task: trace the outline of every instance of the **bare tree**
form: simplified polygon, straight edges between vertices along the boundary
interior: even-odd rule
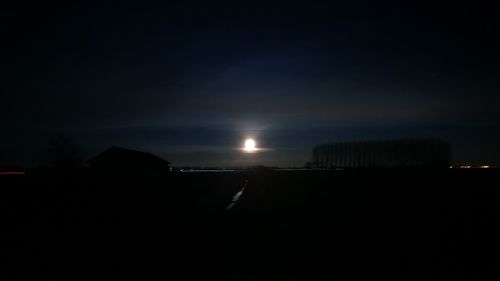
[[[73,142],[69,136],[64,134],[58,134],[50,139],[49,143],[48,154],[51,165],[55,168],[63,170],[69,170],[77,168],[82,166],[82,159],[80,155],[80,148],[75,144]]]

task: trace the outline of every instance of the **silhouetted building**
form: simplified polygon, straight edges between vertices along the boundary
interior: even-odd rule
[[[320,145],[313,148],[313,166],[317,168],[391,168],[410,167],[433,168],[445,168],[449,167],[451,152],[450,145],[444,141],[431,139],[402,139],[398,140],[378,141],[356,142],[343,142]]]
[[[129,171],[140,172],[169,170],[169,162],[150,153],[116,147],[112,147],[89,160],[88,162],[92,169],[112,171]]]

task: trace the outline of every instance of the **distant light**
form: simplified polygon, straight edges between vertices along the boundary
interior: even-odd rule
[[[469,165],[468,165],[462,165],[458,167],[461,169],[469,169],[473,167]]]
[[[485,169],[491,168],[490,167],[489,165],[483,165],[479,167]]]
[[[243,151],[247,153],[252,153],[257,151],[256,144],[255,140],[254,140],[250,138],[248,140],[247,138],[244,144]]]
[[[8,171],[4,172],[0,172],[0,175],[25,175],[25,172],[19,172]]]

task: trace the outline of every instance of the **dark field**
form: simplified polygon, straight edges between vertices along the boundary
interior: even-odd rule
[[[301,280],[490,280],[497,274],[499,263],[499,194],[500,173],[495,170],[354,170],[350,171],[287,171],[216,173],[177,173],[153,180],[131,175],[118,177],[97,175],[86,172],[76,176],[52,176],[34,173],[23,176],[0,176],[0,194],[2,210],[2,254],[8,261],[2,265],[0,280]],[[226,208],[247,182],[241,195],[232,207]]]

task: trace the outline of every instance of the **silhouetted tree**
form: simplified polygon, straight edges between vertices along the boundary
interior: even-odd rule
[[[51,166],[57,169],[62,170],[72,170],[76,168],[81,167],[83,162],[80,154],[80,150],[78,146],[73,143],[70,137],[64,134],[58,134],[50,139],[49,143],[48,154]]]

